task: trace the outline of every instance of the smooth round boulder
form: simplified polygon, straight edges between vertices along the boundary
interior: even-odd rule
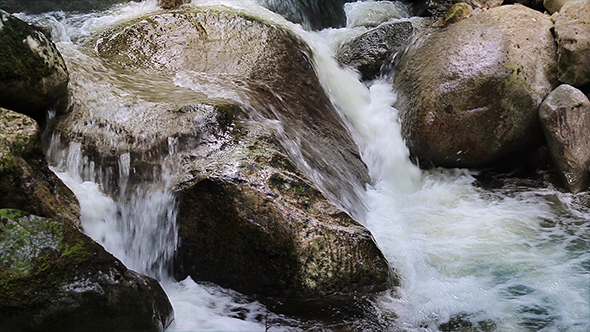
[[[39,121],[45,121],[45,111],[50,108],[56,108],[67,96],[67,87],[69,76],[64,60],[53,43],[38,29],[5,12],[0,10],[0,65],[0,106],[9,109],[28,115]]]
[[[402,133],[413,157],[418,159],[421,166],[464,167],[481,167],[490,165],[502,157],[529,147],[542,141],[542,132],[538,119],[538,108],[543,100],[557,84],[556,48],[551,29],[553,25],[549,16],[520,5],[513,5],[494,8],[434,32],[411,46],[401,59],[393,85],[398,94],[396,106],[400,111]]]
[[[219,104],[222,99],[227,104],[242,105],[242,116],[280,121],[280,136],[284,145],[296,140],[297,148],[288,148],[294,158],[302,160],[298,166],[306,167],[307,174],[319,171],[322,175],[316,184],[323,187],[322,191],[347,208],[358,203],[358,188],[369,181],[367,170],[360,157],[355,143],[321,85],[312,65],[311,51],[297,36],[283,28],[228,8],[210,7],[169,13],[161,13],[138,19],[123,27],[105,32],[97,42],[96,48],[101,57],[113,66],[120,66],[136,79],[161,80],[164,88],[172,80],[174,85],[172,94],[158,100],[177,104],[177,108],[160,103],[146,111],[133,109],[133,113],[143,118],[122,116],[120,108],[111,108],[105,118],[93,109],[80,110],[100,118],[93,122],[101,131],[100,124],[111,121],[113,115],[122,119],[115,126],[141,138],[130,140],[142,150],[149,145],[157,145],[155,138],[165,141],[175,133],[187,131],[189,127],[168,127],[146,120],[148,116],[159,121],[166,121],[173,118],[168,111],[190,104],[178,105],[181,95],[194,94],[189,103]],[[179,113],[178,116],[191,117],[190,113]],[[68,116],[75,121],[86,121],[73,116]],[[154,93],[146,98],[154,99],[158,98]],[[80,129],[89,133],[88,125]],[[103,151],[113,151],[109,145]],[[118,133],[123,140],[127,140],[126,136]],[[106,144],[112,144],[109,137]],[[115,146],[117,150],[126,148]]]
[[[10,332],[55,332],[96,331],[162,332],[173,320],[172,306],[158,281],[129,270],[118,260],[68,222],[43,218],[14,209],[0,209],[0,330]]]
[[[571,1],[584,1],[582,0],[544,0],[543,3],[544,8],[551,14],[555,13],[560,11],[564,4]]]
[[[560,82],[572,85],[578,87],[590,83],[590,1],[571,1],[564,4],[559,13],[555,25],[555,32],[558,49],[558,67],[559,71],[558,75]]]
[[[581,91],[564,83],[554,90],[542,103],[539,114],[549,149],[563,181],[567,189],[573,192],[577,192],[587,189],[590,182],[590,174],[588,170],[590,163],[590,111],[590,101]]]

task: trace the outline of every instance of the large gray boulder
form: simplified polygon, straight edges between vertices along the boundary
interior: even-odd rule
[[[165,293],[156,280],[131,271],[99,245],[84,235],[67,221],[48,219],[11,209],[0,209],[0,330],[8,332],[126,331],[133,332],[162,332],[173,320],[172,307]]]
[[[559,78],[560,82],[576,86],[581,86],[590,82],[590,1],[570,1],[563,5],[555,23],[555,32],[558,50]]]
[[[180,253],[176,270],[180,279],[187,275],[199,280],[209,280],[244,293],[279,298],[283,301],[308,301],[315,305],[333,297],[349,299],[357,294],[365,294],[386,289],[390,278],[395,284],[400,283],[395,275],[390,275],[387,262],[375,244],[369,231],[333,205],[298,171],[272,136],[272,132],[263,126],[249,126],[231,134],[240,137],[241,143],[226,147],[224,167],[205,176],[182,183],[177,189]]]
[[[581,91],[564,83],[554,90],[541,105],[539,114],[549,148],[560,175],[566,187],[571,191],[576,192],[587,189],[590,182],[590,174],[588,168],[590,164],[590,112],[590,101]]]
[[[542,140],[542,133],[538,120],[538,108],[543,100],[557,84],[556,48],[551,29],[553,25],[549,16],[520,5],[511,5],[494,8],[434,32],[408,49],[400,61],[399,69],[394,81],[394,87],[398,94],[396,106],[400,111],[402,133],[412,154],[424,166],[463,167],[476,167],[490,165],[502,157],[535,144]]]
[[[573,1],[585,1],[583,0],[544,0],[543,3],[544,8],[551,14],[556,13],[554,12],[559,12],[565,3]]]
[[[49,169],[39,142],[39,127],[34,120],[22,114],[0,108],[0,208],[11,208],[23,210],[36,215],[68,221],[76,227],[80,227],[80,210],[76,196],[56,176],[53,172]]]
[[[180,92],[178,97],[167,99],[156,94],[145,97],[159,102],[148,110],[132,110],[140,117],[116,115],[120,111],[115,108],[101,115],[81,106],[79,111],[88,114],[82,119],[74,115],[67,117],[74,121],[89,121],[91,126],[75,127],[86,132],[92,131],[92,122],[99,132],[104,129],[103,123],[118,117],[115,132],[121,130],[141,136],[138,140],[129,140],[123,132],[115,135],[133,144],[113,145],[110,140],[98,140],[99,150],[111,152],[113,148],[121,153],[129,151],[137,152],[157,148],[176,133],[190,132],[183,124],[167,126],[152,120],[169,121],[161,113],[190,104],[200,102],[216,106],[229,103],[247,106],[246,115],[250,117],[262,117],[280,122],[280,135],[285,138],[281,143],[288,144],[296,140],[296,146],[288,149],[294,159],[302,160],[299,165],[308,168],[308,172],[321,172],[323,179],[318,183],[325,194],[333,194],[335,199],[347,206],[358,203],[357,188],[369,180],[366,167],[360,159],[356,145],[320,84],[311,62],[311,51],[296,37],[282,29],[226,9],[204,9],[193,11],[160,14],[138,20],[123,29],[111,31],[100,37],[96,47],[102,58],[118,65],[141,80],[155,80],[159,78],[173,90]],[[179,113],[175,118],[184,117],[189,121],[192,115]]]
[[[63,99],[67,97],[68,72],[63,59],[53,43],[38,29],[1,10],[0,11],[0,62],[0,106],[28,115],[38,120],[45,120],[45,111],[50,108],[56,108]]]
[[[369,179],[354,143],[322,88],[311,64],[311,51],[290,32],[229,9],[203,8],[196,10],[161,13],[136,20],[100,36],[96,46],[109,77],[125,77],[125,81],[100,83],[100,76],[89,87],[74,78],[72,84],[74,103],[70,113],[57,116],[54,136],[64,142],[73,141],[81,144],[83,152],[107,174],[119,175],[117,188],[147,180],[163,166],[173,175],[169,182],[177,196],[180,245],[176,273],[179,278],[190,275],[197,280],[207,280],[251,294],[301,300],[313,298],[318,302],[337,293],[349,297],[386,288],[392,274],[369,232],[330,202],[339,202],[349,212],[358,212],[359,194],[356,190]],[[105,87],[104,96],[77,102],[76,97],[93,93],[97,83]]]
[[[362,74],[362,78],[366,80],[375,78],[379,73],[381,66],[391,60],[392,56],[404,48],[410,41],[414,34],[414,29],[413,24],[409,21],[401,21],[381,24],[381,25],[362,34],[348,43],[342,45],[339,49],[336,56],[338,61],[341,65],[351,67],[358,71]]]

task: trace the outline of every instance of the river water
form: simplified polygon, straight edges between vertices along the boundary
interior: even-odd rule
[[[368,227],[392,266],[396,268],[402,277],[402,286],[380,294],[374,299],[374,310],[384,330],[389,323],[404,331],[590,331],[590,198],[587,193],[575,194],[563,193],[547,181],[548,175],[540,174],[536,179],[518,179],[507,176],[484,182],[481,175],[465,169],[438,169],[423,171],[410,162],[408,152],[401,138],[396,110],[390,106],[397,98],[386,78],[366,84],[361,83],[355,73],[339,68],[333,58],[333,48],[343,41],[362,33],[362,29],[332,29],[310,33],[261,7],[254,1],[194,1],[200,6],[220,4],[238,8],[291,29],[305,40],[313,49],[315,66],[323,86],[351,129],[374,183],[365,190],[363,201],[368,210],[359,221]],[[49,159],[58,175],[73,189],[81,202],[83,226],[86,232],[131,268],[159,278],[174,306],[176,320],[167,331],[300,331],[320,324],[274,314],[261,304],[233,291],[213,285],[196,283],[189,279],[177,283],[168,277],[167,265],[176,245],[174,198],[167,186],[166,176],[133,192],[129,198],[117,200],[106,196],[95,182],[100,171],[98,166],[90,165],[81,153],[79,144],[71,143],[66,151],[49,151]],[[119,79],[97,69],[98,63],[90,54],[87,43],[104,30],[124,20],[157,11],[155,0],[141,2],[118,5],[106,11],[83,14],[55,12],[32,16],[18,14],[21,18],[51,28],[53,38],[69,66],[75,101],[99,105],[109,98],[109,79]],[[119,161],[123,179],[129,156],[122,155]]]

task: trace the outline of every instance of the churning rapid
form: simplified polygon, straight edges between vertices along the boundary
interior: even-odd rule
[[[503,179],[486,181],[466,169],[438,169],[422,171],[410,161],[393,105],[396,95],[386,77],[364,85],[356,73],[339,67],[333,57],[333,49],[344,39],[361,34],[363,28],[346,28],[309,32],[262,7],[254,1],[205,0],[193,2],[192,6],[224,5],[237,8],[292,30],[308,43],[313,52],[314,65],[322,84],[354,136],[373,182],[366,190],[358,207],[369,212],[355,214],[372,233],[389,262],[401,275],[402,285],[378,295],[373,304],[383,328],[406,331],[553,331],[584,332],[590,330],[590,197],[588,193],[572,194],[562,192],[542,180]],[[175,308],[175,321],[167,331],[298,331],[315,325],[272,313],[261,304],[233,291],[213,285],[196,283],[189,278],[178,283],[171,279],[168,266],[177,244],[175,201],[166,180],[174,173],[174,155],[152,183],[143,184],[130,193],[124,188],[112,191],[129,194],[116,200],[104,194],[108,174],[83,157],[78,142],[61,151],[55,141],[47,155],[55,171],[76,194],[81,204],[83,229],[129,267],[160,279]],[[158,11],[155,0],[114,6],[106,11],[87,14],[51,12],[33,16],[18,14],[21,19],[50,27],[53,39],[66,61],[70,71],[74,102],[92,105],[99,109],[112,105],[129,103],[128,92],[117,90],[125,84],[110,84],[126,78],[102,68],[100,62],[90,57],[87,42],[121,21]],[[164,85],[145,79],[134,91],[161,91]],[[129,154],[119,158],[120,179],[129,176]],[[185,84],[182,77],[169,78],[177,86]],[[362,16],[363,11],[349,11]]]

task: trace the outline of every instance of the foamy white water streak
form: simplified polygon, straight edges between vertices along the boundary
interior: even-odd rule
[[[395,317],[399,326],[409,331],[434,331],[454,317],[459,317],[477,327],[501,331],[590,331],[590,266],[589,239],[590,217],[587,194],[564,194],[549,186],[508,184],[498,189],[483,189],[477,186],[474,175],[466,170],[435,170],[422,172],[408,160],[408,152],[401,138],[396,109],[391,107],[396,97],[387,81],[375,81],[368,87],[359,82],[357,73],[339,68],[333,58],[331,47],[341,42],[328,39],[334,36],[353,36],[363,31],[345,30],[311,33],[258,6],[255,1],[203,0],[196,3],[201,6],[222,4],[234,7],[293,30],[309,43],[314,52],[316,68],[324,87],[350,126],[375,184],[367,188],[364,202],[370,209],[363,222],[372,232],[386,256],[402,277],[402,287],[382,295],[377,304],[385,316]],[[215,286],[201,285],[189,279],[179,283],[164,281],[164,286],[175,307],[176,321],[169,331],[262,331],[266,328],[261,317],[268,314],[264,307],[235,293]],[[108,27],[122,20],[156,11],[155,0],[117,6],[106,12],[83,15],[52,14],[34,18],[53,26],[54,38],[68,62],[77,62],[83,42]],[[76,192],[82,206],[84,229],[133,268],[139,258],[130,256],[120,245],[128,240],[110,222],[117,203],[102,194],[96,184],[77,178],[72,172],[59,174]],[[92,85],[92,71],[73,73],[73,80]],[[154,205],[153,197],[157,192],[149,192],[144,202]]]

